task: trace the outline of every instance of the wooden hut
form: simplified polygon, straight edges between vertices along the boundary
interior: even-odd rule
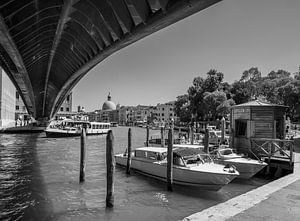
[[[285,135],[285,111],[287,107],[282,105],[272,104],[258,100],[254,100],[249,102],[238,105],[232,107],[230,119],[231,123],[231,129],[232,147],[241,153],[248,153],[251,146],[251,139],[260,138],[280,139],[284,139]]]

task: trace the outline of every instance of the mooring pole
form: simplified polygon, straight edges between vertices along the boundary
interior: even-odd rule
[[[191,133],[191,143],[193,146],[194,142],[194,128],[193,123],[190,128],[191,132],[190,135]]]
[[[106,207],[108,207],[110,208],[114,206],[114,177],[115,163],[113,147],[114,145],[114,139],[112,131],[110,130],[107,135],[106,142],[106,157],[107,177],[107,184],[106,203]]]
[[[168,135],[168,141],[167,158],[167,189],[168,191],[172,191],[173,189],[172,184],[173,186],[173,138],[174,134],[172,126],[169,130]]]
[[[224,144],[225,140],[225,130],[226,124],[225,123],[225,119],[226,118],[222,117],[221,122],[221,144]]]
[[[204,152],[209,153],[209,131],[206,127],[205,131],[204,142]]]
[[[161,147],[165,147],[165,143],[164,132],[164,127],[161,127]]]
[[[86,129],[84,128],[83,127],[81,131],[80,148],[80,167],[79,182],[84,182],[85,180],[85,163],[86,147],[85,149],[86,143]]]
[[[131,164],[131,154],[132,150],[131,149],[132,137],[131,128],[129,128],[128,131],[128,146],[127,151],[128,149],[127,154],[127,164],[126,173],[129,174],[130,174]]]
[[[146,145],[148,148],[149,144],[149,125],[147,125],[146,130]]]

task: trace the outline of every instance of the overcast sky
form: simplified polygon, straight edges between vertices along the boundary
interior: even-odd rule
[[[112,99],[116,104],[125,105],[154,105],[174,100],[179,95],[185,94],[194,77],[199,76],[205,77],[207,72],[212,68],[224,73],[225,81],[231,83],[239,79],[243,71],[257,66],[264,76],[273,70],[283,69],[293,73],[297,71],[300,64],[300,0],[224,0],[219,3],[143,39],[125,48],[111,56],[91,70],[78,84],[73,90],[73,109],[79,105],[84,106],[86,111],[90,111],[101,108],[110,91]]]

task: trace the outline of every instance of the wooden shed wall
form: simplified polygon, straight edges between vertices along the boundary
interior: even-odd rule
[[[274,108],[272,107],[267,107],[263,106],[261,107],[251,107],[251,119],[254,123],[253,139],[254,138],[273,138],[274,136]]]

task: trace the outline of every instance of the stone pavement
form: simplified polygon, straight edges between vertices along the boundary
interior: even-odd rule
[[[184,221],[194,221],[199,220],[203,221],[207,220],[212,221],[220,221],[224,220],[235,221],[252,221],[263,220],[265,221],[270,220],[279,221],[286,220],[291,221],[295,220],[300,221],[300,154],[295,152],[294,173],[286,176],[260,187],[222,203],[199,212],[185,218]]]

